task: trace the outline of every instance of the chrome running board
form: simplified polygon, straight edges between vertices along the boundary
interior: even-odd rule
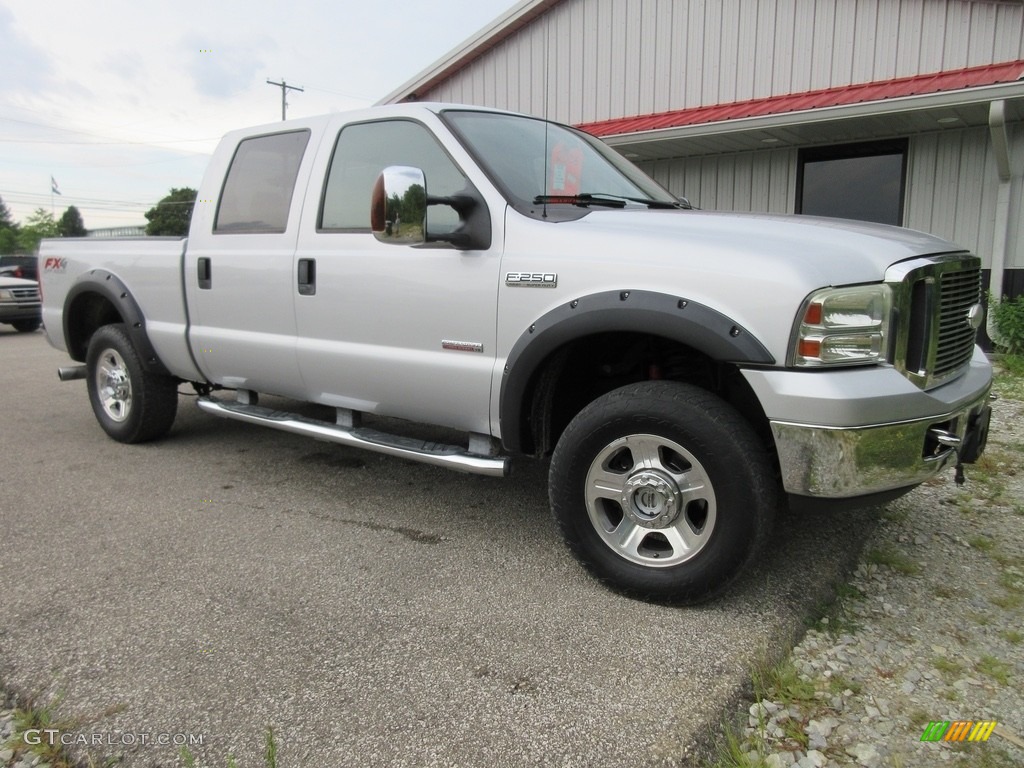
[[[508,475],[510,462],[508,457],[475,454],[460,446],[430,442],[386,433],[363,427],[347,427],[293,413],[247,404],[226,402],[209,397],[200,397],[197,402],[201,409],[214,415],[269,427],[283,431],[380,453],[391,456],[474,474],[501,477]]]

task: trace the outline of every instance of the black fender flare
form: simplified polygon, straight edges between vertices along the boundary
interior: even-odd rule
[[[108,301],[122,318],[131,341],[139,355],[143,366],[147,371],[164,376],[171,376],[170,372],[159,358],[147,334],[145,317],[138,303],[124,282],[116,275],[108,270],[97,268],[88,271],[79,276],[68,291],[65,298],[63,316],[63,328],[65,340],[78,339],[81,334],[74,334],[71,321],[72,315],[71,309],[77,298],[85,294],[98,294]]]
[[[527,392],[539,367],[553,352],[573,340],[604,332],[635,332],[652,334],[688,345],[716,361],[764,366],[775,364],[775,359],[764,345],[742,326],[715,309],[688,299],[652,291],[624,290],[598,293],[570,301],[550,311],[535,321],[517,340],[506,361],[500,392],[499,417],[503,444],[511,451],[520,452],[523,443],[520,431]]]

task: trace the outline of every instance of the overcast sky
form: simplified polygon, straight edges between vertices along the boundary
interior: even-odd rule
[[[58,217],[72,204],[81,211],[87,228],[145,224],[143,213],[174,187],[198,187],[209,155],[220,137],[229,130],[280,119],[281,89],[267,84],[267,79],[303,87],[305,92],[288,91],[288,117],[300,117],[369,106],[423,70],[517,4],[518,0],[288,0],[104,0],[101,4],[67,0],[0,0],[0,196],[19,223],[40,206]],[[62,194],[51,196],[51,176]]]

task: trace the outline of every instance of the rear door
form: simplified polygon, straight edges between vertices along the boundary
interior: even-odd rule
[[[198,364],[209,380],[230,387],[297,396],[301,392],[296,354],[294,300],[296,291],[293,264],[303,196],[314,152],[310,150],[311,130],[301,128],[242,138],[227,168],[220,170],[224,183],[218,200],[197,200],[193,227],[185,257],[184,279],[190,317],[190,345]]]

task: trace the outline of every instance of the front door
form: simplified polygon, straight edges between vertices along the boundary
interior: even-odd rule
[[[295,258],[299,273],[313,276],[305,292],[296,297],[298,357],[308,399],[339,407],[412,419],[487,434],[492,371],[495,358],[496,301],[500,262],[499,238],[494,237],[488,250],[457,250],[448,244],[400,245],[379,243],[370,231],[370,196],[376,178],[387,165],[413,166],[424,171],[429,196],[445,196],[465,192],[471,182],[426,126],[405,118],[350,124],[340,131],[331,151],[330,165],[315,226],[307,215]],[[427,232],[438,232],[458,225],[458,214],[444,205],[428,207]],[[390,224],[399,232],[422,223],[400,221]]]

